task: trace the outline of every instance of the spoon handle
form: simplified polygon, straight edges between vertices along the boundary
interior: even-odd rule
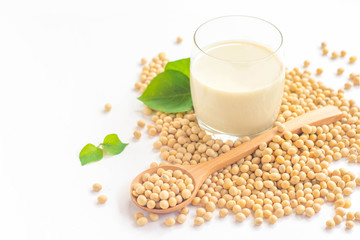
[[[282,136],[283,133],[278,132],[276,128],[273,128],[268,131],[254,138],[247,142],[243,143],[237,147],[222,155],[207,162],[199,164],[198,165],[189,167],[194,178],[198,179],[202,182],[211,174],[216,171],[236,162],[245,157],[251,154],[258,148],[260,143],[264,142],[269,143],[273,137],[273,136],[278,135]],[[327,106],[322,108],[314,110],[293,119],[285,123],[284,124],[287,130],[297,134],[301,132],[301,127],[305,125],[309,125],[318,126],[324,125],[332,123],[341,119],[343,114],[337,107],[333,106]]]

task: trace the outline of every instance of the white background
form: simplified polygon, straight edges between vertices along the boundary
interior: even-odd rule
[[[191,208],[187,223],[169,228],[163,225],[165,217],[177,215],[162,216],[159,222],[151,223],[141,228],[136,226],[132,215],[139,210],[130,200],[129,184],[138,173],[147,168],[150,162],[159,160],[159,153],[151,149],[154,138],[150,137],[143,130],[143,137],[137,142],[132,137],[137,120],[145,118],[141,111],[143,106],[136,98],[139,94],[132,89],[141,71],[139,61],[143,56],[149,59],[164,50],[172,60],[190,56],[192,44],[192,35],[197,26],[208,19],[223,15],[240,14],[261,17],[275,24],[282,31],[285,41],[286,64],[289,68],[300,67],[305,59],[311,60],[310,71],[322,66],[324,74],[318,79],[335,88],[343,86],[350,72],[360,72],[360,61],[351,66],[344,60],[333,61],[320,55],[320,42],[327,41],[330,52],[345,49],[350,54],[360,57],[360,5],[358,1],[255,1],[169,0],[65,1],[20,1],[0,0],[0,240],[27,239],[153,239],[237,238],[246,239],[301,239],[305,238],[336,239],[340,238],[357,239],[360,233],[360,223],[351,231],[345,231],[344,223],[331,231],[324,230],[325,221],[333,215],[333,206],[326,204],[321,212],[311,219],[296,216],[284,217],[273,227],[266,223],[259,227],[254,227],[252,217],[240,224],[235,222],[233,214],[221,220],[216,213],[213,220],[199,227],[193,227],[195,208]],[[98,145],[108,133],[117,133],[122,141],[131,143],[122,154],[112,157],[105,157],[102,161],[84,166],[80,165],[78,154],[82,147],[90,142]],[[91,192],[91,185],[99,181],[103,186],[102,192],[108,196],[108,202],[101,206],[96,203],[97,194]],[[352,210],[360,210],[360,196],[358,188],[351,197],[353,204]],[[360,104],[360,90],[358,86],[345,94],[354,99]],[[344,166],[360,175],[359,165],[344,164]],[[114,106],[110,113],[103,113],[103,105],[108,102]],[[341,78],[335,75],[337,67],[344,67],[346,72]],[[177,36],[183,37],[185,41],[181,45],[174,44]]]

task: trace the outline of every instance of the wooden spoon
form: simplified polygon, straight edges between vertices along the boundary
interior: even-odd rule
[[[222,155],[209,161],[195,165],[169,165],[154,167],[146,170],[138,175],[132,182],[130,192],[132,200],[142,209],[149,212],[158,213],[169,213],[183,208],[193,200],[204,181],[208,178],[209,175],[218,170],[226,167],[253,153],[258,148],[260,143],[264,142],[268,143],[272,140],[273,136],[278,135],[282,136],[284,134],[279,132],[274,128],[254,138],[247,142],[243,143],[237,147]],[[151,174],[156,173],[159,168],[162,168],[166,170],[180,170],[193,179],[194,189],[190,198],[175,206],[167,209],[150,209],[145,206],[141,206],[137,203],[136,198],[132,193],[133,187],[135,183],[142,183],[141,178],[143,174],[147,173]],[[301,132],[301,127],[307,124],[307,125],[320,126],[332,123],[341,119],[343,115],[341,111],[336,106],[327,106],[322,108],[315,110],[309,112],[289,121],[284,124],[287,130],[297,134]]]

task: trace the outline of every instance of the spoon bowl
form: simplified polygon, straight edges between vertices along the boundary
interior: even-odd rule
[[[171,208],[171,212],[176,211],[181,209],[190,203],[195,197],[195,196],[201,185],[202,184],[198,184],[198,179],[194,178],[191,171],[188,171],[189,165],[165,165],[163,166],[159,166],[147,169],[141,173],[132,181],[130,191],[131,197],[134,202],[142,209],[146,211],[159,214],[162,213],[168,213]],[[155,173],[156,173],[159,168],[161,168],[165,170],[173,170],[171,171],[180,170],[192,179],[194,187],[194,189],[191,194],[190,198],[189,198],[173,207],[171,207],[167,209],[150,209],[145,206],[142,206],[137,203],[136,197],[132,194],[133,188],[133,186],[137,183],[142,183],[142,177],[145,173],[149,173],[151,175]],[[192,168],[194,167],[189,167]]]
[[[142,209],[149,212],[158,213],[167,213],[179,210],[191,202],[195,197],[201,186],[208,176],[216,171],[236,162],[256,151],[261,143],[264,142],[269,143],[275,135],[283,136],[284,132],[278,132],[277,128],[273,128],[247,142],[241,144],[237,147],[209,161],[195,165],[168,165],[151,168],[146,170],[138,175],[133,181],[131,185],[130,192],[132,200]],[[176,206],[165,209],[150,209],[145,206],[138,205],[136,198],[132,193],[134,184],[138,183],[142,183],[142,178],[143,174],[147,173],[151,174],[156,173],[159,168],[163,168],[165,170],[180,170],[189,176],[193,180],[194,188],[190,197]],[[336,106],[327,106],[309,112],[284,123],[287,130],[297,134],[301,132],[301,127],[305,125],[321,126],[332,123],[341,119],[343,114]]]

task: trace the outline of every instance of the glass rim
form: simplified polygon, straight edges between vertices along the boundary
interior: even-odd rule
[[[262,61],[275,55],[277,55],[278,52],[281,48],[283,44],[283,36],[280,30],[272,23],[268,21],[261,18],[247,15],[223,15],[225,16],[221,16],[214,18],[213,18],[202,23],[195,31],[193,36],[193,40],[195,45],[201,52],[210,57],[221,61],[235,63],[250,63]],[[209,54],[201,48],[198,44],[196,40],[197,34],[200,28],[209,23],[217,20],[227,18],[232,18],[230,17],[235,17],[253,19],[258,20],[271,26],[279,33],[280,37],[280,43],[276,49],[270,54],[265,57],[257,59],[244,61],[233,61],[220,58],[214,56],[210,54]]]

